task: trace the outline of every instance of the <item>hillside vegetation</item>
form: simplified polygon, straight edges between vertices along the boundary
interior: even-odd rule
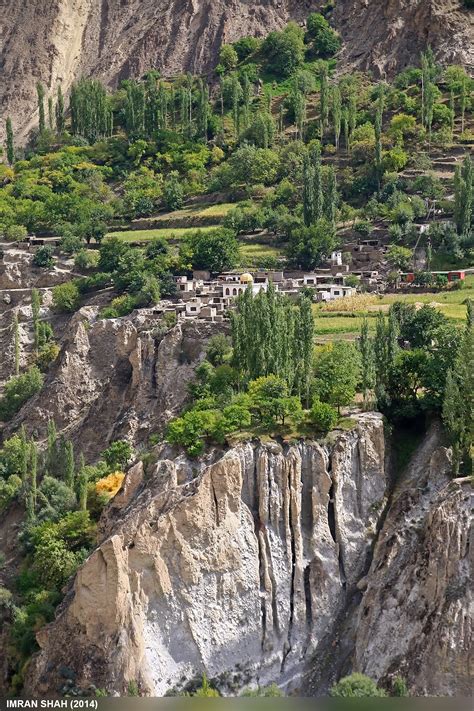
[[[73,86],[67,102],[60,91],[47,103],[42,83],[37,86],[39,124],[25,149],[18,146],[10,119],[6,123],[7,140],[0,169],[0,226],[3,256],[13,249],[26,249],[30,236],[45,240],[34,252],[33,267],[45,275],[69,257],[68,280],[52,289],[52,313],[68,316],[95,297],[100,298],[100,319],[118,318],[176,295],[175,277],[203,269],[215,273],[240,268],[312,270],[327,266],[332,251],[341,250],[360,294],[344,304],[316,305],[310,289],[293,303],[273,290],[240,296],[231,320],[231,336],[216,335],[196,371],[185,410],[162,432],[150,432],[150,447],[165,438],[195,458],[209,445],[225,446],[241,438],[324,436],[334,427],[352,428],[351,407],[378,407],[394,425],[442,415],[453,452],[453,475],[468,471],[472,461],[473,276],[451,284],[441,271],[470,269],[474,264],[473,201],[473,81],[461,66],[438,66],[429,47],[420,55],[420,66],[407,68],[390,83],[374,81],[369,74],[341,72],[337,60],[342,41],[323,14],[311,14],[303,28],[294,22],[262,39],[248,36],[220,48],[219,61],[211,77],[186,75],[164,80],[155,70],[124,82],[112,93],[97,79],[82,79]],[[23,428],[5,439],[0,450],[0,511],[19,506],[23,555],[21,569],[0,592],[1,613],[9,625],[9,681],[18,693],[29,657],[37,648],[35,633],[51,619],[67,582],[95,544],[97,521],[106,502],[117,493],[134,453],[127,441],[111,442],[98,462],[91,462],[50,424],[46,443]],[[33,347],[24,359],[17,312],[11,329],[16,373],[7,381],[0,404],[0,418],[7,424],[44,385],[59,353],[59,343],[38,290],[31,291]],[[347,246],[375,236],[384,248],[375,266],[381,274],[376,293],[366,293]],[[413,271],[415,291],[398,295],[401,272]],[[165,317],[156,341],[175,323]]]

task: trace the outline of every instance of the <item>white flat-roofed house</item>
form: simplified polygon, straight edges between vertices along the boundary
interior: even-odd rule
[[[325,284],[316,286],[317,295],[316,296],[318,301],[330,301],[351,296],[352,296],[356,293],[356,289],[353,287],[345,286],[337,284]]]

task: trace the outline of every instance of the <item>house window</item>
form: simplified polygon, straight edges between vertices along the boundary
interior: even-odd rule
[[[236,288],[234,288],[233,291],[233,295],[236,296],[237,294],[238,293]]]
[[[336,290],[333,292],[335,296],[339,296],[340,295],[340,291],[338,290]]]

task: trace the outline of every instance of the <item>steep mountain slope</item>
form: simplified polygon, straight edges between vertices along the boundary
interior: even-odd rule
[[[83,75],[95,75],[111,85],[128,76],[138,76],[153,66],[168,76],[186,70],[197,72],[207,71],[213,67],[220,44],[248,34],[263,35],[292,19],[303,21],[308,14],[325,4],[320,0],[257,0],[253,3],[246,0],[98,0],[58,0],[46,4],[40,0],[23,3],[5,0],[1,21],[0,69],[2,76],[0,103],[1,117],[11,116],[19,140],[38,122],[35,112],[35,83],[40,80],[51,94],[60,82],[66,92],[73,80]],[[377,0],[337,0],[334,21],[345,42],[343,54],[348,64],[381,73],[391,73],[415,60],[420,50],[430,43],[441,58],[473,66],[474,13],[464,10],[460,0],[392,0],[382,3]],[[0,138],[4,129],[3,120],[0,127]]]

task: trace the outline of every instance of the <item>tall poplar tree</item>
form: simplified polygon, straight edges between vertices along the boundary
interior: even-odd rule
[[[309,226],[314,222],[315,216],[315,173],[313,165],[308,154],[306,154],[304,158],[303,169],[303,217],[305,225]]]
[[[471,222],[472,218],[474,194],[473,177],[473,169],[472,160],[468,154],[461,165],[456,166],[454,182],[455,191],[454,214],[455,221],[458,234],[468,237],[471,231]]]
[[[58,450],[58,440],[56,428],[54,420],[50,419],[47,426],[47,444],[45,456],[45,471],[51,476],[55,476],[58,472],[59,451]]]
[[[72,489],[74,488],[75,470],[74,454],[73,443],[69,440],[67,440],[64,445],[64,451],[63,458],[65,470],[64,471],[64,479],[67,485]]]
[[[462,341],[455,360],[453,368],[448,371],[446,382],[442,416],[453,450],[453,474],[458,475],[461,462],[465,461],[468,465],[468,473],[473,474],[474,434],[474,332],[472,305],[469,305],[466,325]]]
[[[88,485],[88,472],[85,463],[83,455],[81,454],[80,458],[78,478],[77,479],[77,495],[80,511],[87,511]]]
[[[342,102],[340,89],[338,85],[335,85],[332,90],[332,120],[333,122],[335,145],[337,151],[339,149],[340,137],[341,133],[342,111]]]
[[[14,355],[15,375],[18,376],[20,371],[20,345],[19,328],[18,315],[19,314],[15,313],[13,325],[14,333]]]
[[[231,88],[232,106],[232,112],[234,128],[234,135],[236,139],[240,136],[240,104],[242,96],[242,88],[238,77],[235,73],[232,78]]]
[[[39,81],[36,86],[37,92],[38,109],[39,117],[39,132],[42,133],[44,132],[46,127],[45,120],[45,104],[44,106],[45,91],[44,87]]]
[[[56,130],[58,135],[62,135],[65,129],[65,114],[64,99],[61,86],[59,84],[57,91],[57,97],[55,110],[56,124]]]
[[[6,123],[6,145],[7,159],[9,164],[12,166],[15,160],[14,137],[12,123],[11,118],[7,116]]]
[[[200,138],[207,142],[209,111],[209,89],[207,84],[200,78],[198,88],[197,124],[197,130]]]
[[[32,439],[30,442],[30,461],[29,465],[30,475],[30,479],[29,488],[32,499],[32,503],[33,513],[34,514],[36,510],[37,500],[37,469],[38,457],[37,448],[35,443]]]
[[[373,342],[369,335],[368,319],[364,318],[361,328],[359,343],[359,348],[361,355],[361,363],[362,367],[361,374],[361,389],[364,401],[364,405],[367,409],[370,405],[370,394],[374,387],[375,383],[375,366]]]
[[[324,132],[328,125],[329,113],[329,96],[328,73],[327,63],[321,63],[319,76],[320,80],[320,113],[321,135],[323,137]]]
[[[51,131],[55,130],[54,129],[54,114],[53,99],[50,95],[48,98],[48,126]]]
[[[327,169],[327,176],[323,199],[324,201],[324,217],[334,228],[336,223],[336,214],[338,199],[337,181],[335,169],[332,166]]]
[[[378,189],[380,190],[383,174],[382,151],[382,138],[383,120],[385,97],[385,89],[383,85],[380,85],[375,118],[375,167],[378,185]]]
[[[310,155],[314,171],[314,222],[315,222],[321,219],[323,215],[324,204],[323,189],[322,171],[321,148],[319,142],[316,142],[311,146]]]

